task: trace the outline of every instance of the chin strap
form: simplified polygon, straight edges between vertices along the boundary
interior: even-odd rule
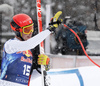
[[[22,32],[19,32],[20,35],[18,36],[20,37],[22,41],[26,41],[22,38]]]
[[[22,41],[24,41],[24,39],[22,37],[20,32],[17,32],[16,36],[15,37]],[[15,31],[15,33],[16,33],[16,32]]]

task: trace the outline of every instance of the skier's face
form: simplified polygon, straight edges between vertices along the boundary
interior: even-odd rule
[[[24,34],[22,31],[22,37],[25,41],[31,38],[32,37],[32,33],[34,32],[30,32],[30,34]]]

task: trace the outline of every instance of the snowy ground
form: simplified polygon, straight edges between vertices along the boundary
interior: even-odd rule
[[[49,77],[50,75],[50,79],[51,85],[49,86],[100,86],[100,80],[99,82],[100,78],[100,68],[99,68],[95,66],[88,67],[90,66],[86,67],[83,67],[71,69],[51,69],[48,73]],[[39,77],[35,79],[31,79],[30,86],[33,86],[35,83],[35,86],[42,86],[41,83],[42,83],[41,81],[41,77]]]

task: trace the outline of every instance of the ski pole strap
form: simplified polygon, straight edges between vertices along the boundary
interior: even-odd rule
[[[49,25],[58,24],[58,25],[62,23],[61,22],[60,20],[55,21],[57,22],[53,22],[49,23]]]

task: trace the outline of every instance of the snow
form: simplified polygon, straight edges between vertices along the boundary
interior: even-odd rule
[[[86,67],[82,67],[70,69],[51,69],[48,73],[49,77],[50,75],[50,79],[51,85],[49,86],[100,86],[100,80],[99,82],[100,78],[100,68],[99,68],[95,66],[88,66]],[[42,81],[41,83],[41,78],[39,75],[39,77],[35,79],[31,79],[30,84],[30,86],[33,86],[35,83],[35,86],[43,86],[41,85]]]

